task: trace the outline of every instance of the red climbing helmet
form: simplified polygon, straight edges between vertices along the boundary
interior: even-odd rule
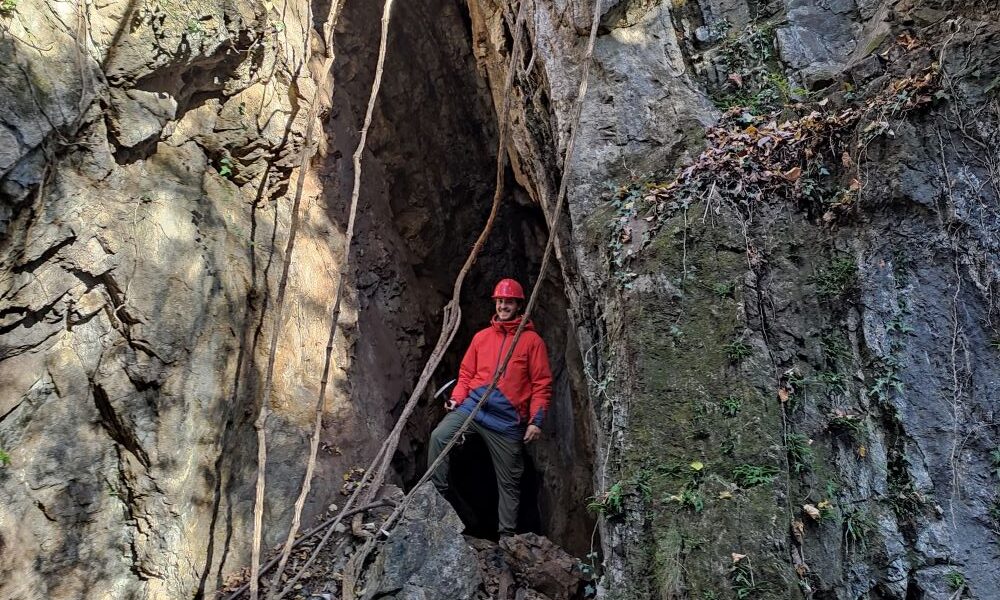
[[[493,299],[502,298],[512,298],[522,300],[525,298],[522,286],[514,279],[506,278],[499,281],[496,286],[493,293]]]

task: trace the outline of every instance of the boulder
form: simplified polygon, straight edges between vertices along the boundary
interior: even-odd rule
[[[482,580],[476,554],[460,533],[464,527],[456,512],[430,483],[425,483],[416,492],[397,526],[378,554],[370,571],[363,599],[430,600],[466,600],[473,597]]]

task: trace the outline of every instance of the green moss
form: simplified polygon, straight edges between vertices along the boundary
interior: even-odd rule
[[[649,499],[644,503],[650,526],[646,578],[636,577],[635,598],[654,591],[657,597],[671,597],[679,588],[696,594],[720,592],[725,598],[731,589],[727,571],[731,554],[747,547],[774,548],[773,538],[786,535],[782,504],[776,503],[772,485],[739,490],[733,484],[733,468],[748,463],[765,465],[775,483],[784,476],[774,466],[781,463],[781,413],[773,397],[771,366],[743,353],[735,363],[728,348],[745,328],[741,316],[743,286],[726,286],[725,295],[735,301],[720,302],[720,292],[710,282],[740,282],[745,278],[746,256],[730,249],[744,247],[743,231],[731,223],[685,225],[682,213],[667,220],[641,257],[630,265],[641,281],[671,281],[675,290],[654,289],[652,284],[634,287],[622,308],[626,346],[643,350],[635,355],[626,443],[619,467],[620,480],[640,472],[648,472]],[[785,556],[774,555],[754,575],[773,583],[774,592],[760,593],[761,598],[794,598],[783,583]],[[703,274],[712,276],[709,282],[700,282]],[[723,408],[720,399],[733,399]],[[678,541],[702,540],[698,544]]]
[[[683,592],[683,565],[681,557],[683,546],[683,539],[678,530],[668,530],[656,540],[656,547],[654,555],[654,575],[656,586],[660,592],[660,597],[677,597]]]

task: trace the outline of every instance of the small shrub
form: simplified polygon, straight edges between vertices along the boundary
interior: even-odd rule
[[[791,465],[795,473],[800,473],[811,469],[814,455],[812,448],[811,449],[812,440],[802,434],[788,434],[786,437],[786,447]]]
[[[735,284],[731,282],[718,282],[713,284],[711,288],[712,293],[720,300],[730,297],[735,293]]]
[[[220,176],[227,178],[231,177],[233,173],[233,162],[229,157],[225,157],[220,160],[218,172]]]
[[[700,513],[704,507],[704,500],[701,494],[696,490],[686,488],[678,494],[673,495],[669,497],[669,501],[676,502],[683,508],[688,508],[692,510],[696,513]]]
[[[995,532],[1000,533],[1000,497],[995,497],[987,511],[987,513],[990,519]]]
[[[834,411],[829,418],[827,428],[831,433],[845,435],[856,441],[860,441],[866,437],[866,433],[863,416],[838,409]]]
[[[853,259],[848,257],[834,259],[825,269],[811,278],[811,282],[816,286],[816,291],[819,296],[828,299],[842,296],[857,289],[857,280],[858,274],[857,265]]]
[[[899,519],[907,519],[921,513],[924,509],[926,501],[923,495],[914,489],[911,483],[901,483],[890,480],[890,487],[888,500],[889,504],[893,511]]]
[[[732,472],[735,480],[740,487],[749,488],[771,483],[775,478],[779,472],[777,468],[766,466],[762,466],[746,464],[741,464],[734,468]]]
[[[731,583],[732,589],[738,599],[742,600],[749,597],[774,591],[768,582],[756,580],[749,557],[737,554],[733,554],[733,565],[730,572]]]
[[[964,575],[958,571],[951,571],[946,576],[946,580],[949,586],[952,590],[959,591],[965,587],[966,580]]]
[[[10,465],[11,461],[11,456],[4,450],[0,448],[0,466],[6,466]]]
[[[750,346],[741,339],[737,339],[723,347],[727,357],[730,361],[736,362],[741,360],[750,356],[752,352]]]
[[[898,393],[903,393],[903,383],[899,375],[902,365],[901,360],[897,357],[890,355],[877,362],[873,370],[874,381],[868,390],[868,394],[878,402],[883,405],[887,404],[890,399],[893,389]]]
[[[860,510],[855,510],[844,515],[843,526],[844,540],[850,545],[856,547],[865,548],[867,545],[867,539],[875,531],[875,524],[870,515]]]
[[[824,334],[821,338],[821,345],[825,356],[829,361],[846,360],[851,357],[851,351],[844,342],[833,334]]]
[[[587,506],[588,510],[606,516],[615,516],[623,513],[624,503],[624,491],[622,482],[617,482],[610,487],[608,491],[599,496],[592,497]]]
[[[897,333],[905,335],[915,332],[914,328],[907,323],[904,318],[904,314],[901,313],[894,316],[887,325],[887,331],[891,333]]]
[[[992,468],[996,477],[1000,480],[1000,448],[996,448],[990,452],[990,460]]]
[[[591,511],[609,517],[620,515],[624,512],[626,496],[637,496],[643,499],[648,499],[653,491],[649,483],[652,472],[645,470],[640,470],[630,478],[615,483],[604,493],[599,496],[591,497],[586,508]]]
[[[742,398],[735,395],[729,395],[721,400],[720,404],[723,413],[730,417],[736,416],[742,408]]]
[[[839,373],[826,371],[818,373],[815,377],[816,382],[826,387],[830,391],[834,393],[842,394],[847,391],[847,386],[845,377]]]
[[[16,11],[18,0],[0,0],[0,16],[7,17],[12,16],[15,11]]]

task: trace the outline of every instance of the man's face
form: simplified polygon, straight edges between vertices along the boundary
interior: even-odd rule
[[[519,300],[511,298],[497,298],[495,300],[496,314],[499,321],[508,321],[512,319],[516,316],[519,305]]]

